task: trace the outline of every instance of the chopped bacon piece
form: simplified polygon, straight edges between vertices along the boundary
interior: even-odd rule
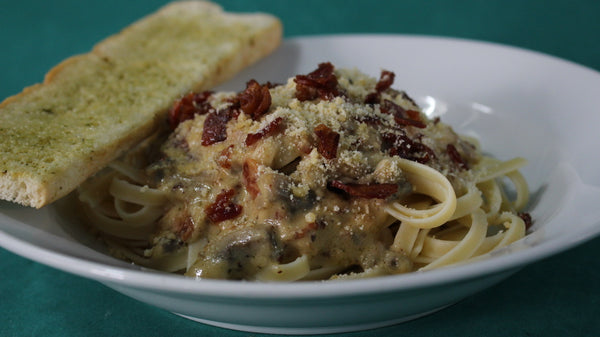
[[[381,103],[380,107],[380,111],[385,114],[399,115],[402,117],[406,117],[406,110],[402,107],[394,102],[390,100],[385,100]]]
[[[247,146],[251,146],[261,139],[275,134],[283,130],[283,117],[278,117],[272,121],[266,126],[260,130],[256,133],[248,134],[246,138],[245,143]]]
[[[215,143],[221,142],[227,139],[227,123],[232,117],[228,109],[224,110],[221,110],[214,112],[209,113],[204,121],[202,139],[201,145],[206,146],[211,145]]]
[[[413,120],[420,120],[420,115],[419,111],[413,110],[406,110],[407,117]]]
[[[406,110],[399,105],[389,100],[385,100],[385,101],[381,103],[380,110],[383,113],[388,114],[392,114],[396,123],[402,126],[413,126],[419,128],[425,128],[427,125],[420,120],[420,116],[418,111],[410,110]]]
[[[221,110],[223,110],[228,116],[229,114],[230,119],[237,119],[240,113],[240,108],[239,101],[232,101],[232,104]]]
[[[169,125],[173,130],[182,122],[186,120],[191,119],[197,114],[205,114],[214,109],[207,100],[214,93],[211,91],[205,91],[201,93],[190,93],[178,100],[169,111],[168,116]]]
[[[466,170],[470,169],[469,168],[468,164],[460,154],[456,148],[453,144],[448,144],[446,148],[446,150],[451,160],[458,165],[459,168]]]
[[[406,118],[401,117],[395,114],[394,118],[395,122],[400,125],[405,126],[413,126],[419,128],[425,128],[426,124],[420,121],[412,119]]]
[[[369,93],[365,98],[365,99],[364,103],[373,105],[374,104],[378,104],[380,101],[380,94],[377,92],[371,92],[373,93]]]
[[[355,184],[351,183],[347,184],[342,182],[338,180],[332,180],[328,185],[329,189],[340,190],[352,196],[362,198],[372,198],[383,199],[387,198],[397,192],[398,188],[398,184]]]
[[[231,156],[233,152],[234,145],[229,145],[228,147],[222,150],[217,160],[218,165],[225,169],[230,169],[231,167]]]
[[[384,133],[382,136],[382,144],[384,149],[388,149],[389,154],[393,156],[396,155],[402,158],[418,162],[423,164],[428,162],[432,158],[436,156],[433,150],[416,139],[412,140],[407,136],[402,134],[388,133]]]
[[[521,212],[517,214],[519,215],[518,216],[524,221],[526,229],[527,230],[531,227],[533,223],[532,218],[530,214],[526,212]]]
[[[379,81],[377,83],[375,88],[376,92],[380,93],[390,88],[394,81],[395,77],[395,73],[390,71],[384,70],[381,73]]]
[[[294,80],[296,84],[296,98],[301,101],[312,100],[318,98],[326,100],[330,100],[341,94],[337,88],[338,84],[337,78],[333,72],[334,67],[331,63],[327,62],[325,63],[320,63],[317,69],[306,75],[297,75]]]
[[[337,155],[337,149],[339,141],[340,135],[334,131],[330,128],[323,124],[319,124],[314,130],[318,140],[317,145],[317,150],[321,155],[327,159],[334,159]]]
[[[244,182],[246,189],[253,199],[257,196],[260,191],[257,183],[258,175],[258,163],[253,159],[247,159],[243,165],[243,172]]]
[[[235,193],[234,189],[228,189],[230,190],[225,190],[216,196],[215,202],[209,205],[205,210],[208,218],[214,223],[218,223],[227,220],[232,219],[240,215],[242,212],[243,206],[233,203],[231,200]]]
[[[271,105],[271,97],[268,84],[261,85],[255,80],[253,79],[248,82],[245,90],[238,95],[241,109],[245,113],[251,116],[253,120],[257,120],[268,111]]]
[[[365,104],[375,104],[380,103],[381,97],[381,93],[386,90],[390,88],[394,81],[395,77],[395,73],[386,70],[382,70],[379,81],[376,84],[375,88],[375,92],[369,93],[365,98]]]

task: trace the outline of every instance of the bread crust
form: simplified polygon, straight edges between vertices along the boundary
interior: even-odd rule
[[[164,121],[166,112],[174,100],[190,91],[206,90],[230,78],[242,69],[269,54],[281,43],[282,27],[278,18],[264,14],[237,14],[224,12],[217,4],[201,1],[184,1],[171,3],[99,43],[88,53],[71,57],[58,64],[47,73],[43,82],[24,88],[21,93],[7,98],[0,105],[0,198],[38,208],[50,203],[74,190],[79,184],[153,132]]]

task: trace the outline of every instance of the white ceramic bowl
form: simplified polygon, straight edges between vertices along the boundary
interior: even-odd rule
[[[355,67],[376,77],[382,68],[396,72],[395,88],[407,90],[430,115],[437,115],[463,133],[478,137],[486,151],[502,159],[520,156],[527,158],[530,163],[523,171],[533,193],[529,209],[535,221],[534,231],[518,242],[479,261],[432,271],[352,281],[275,284],[213,280],[197,280],[146,270],[109,257],[70,216],[74,204],[66,199],[39,211],[0,202],[0,245],[10,251],[55,268],[99,281],[116,290],[139,300],[205,323],[242,330],[277,333],[326,333],[358,330],[401,322],[442,308],[496,283],[528,264],[586,241],[600,233],[600,165],[597,158],[600,137],[596,127],[600,124],[600,74],[584,67],[548,56],[515,48],[485,43],[453,39],[411,36],[372,35],[297,38],[287,40],[275,54],[241,74],[220,89],[241,90],[248,79],[281,81],[298,73],[307,73],[324,61],[330,61],[339,67]]]

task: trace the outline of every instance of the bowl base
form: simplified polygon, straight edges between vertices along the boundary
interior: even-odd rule
[[[367,330],[398,324],[419,318],[434,313],[453,304],[449,304],[428,311],[395,319],[355,325],[345,325],[341,326],[335,325],[331,326],[311,327],[292,327],[270,326],[250,325],[222,322],[199,318],[173,312],[174,314],[200,323],[227,329],[255,333],[287,335],[304,335],[329,334],[353,332]]]

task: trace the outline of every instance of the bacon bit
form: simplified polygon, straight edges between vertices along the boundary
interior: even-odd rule
[[[518,216],[524,221],[526,230],[530,229],[530,228],[533,224],[532,218],[530,214],[527,212],[521,212],[517,214],[519,215]]]
[[[169,111],[168,116],[169,125],[173,130],[182,122],[186,120],[191,119],[197,114],[205,114],[214,109],[207,100],[214,93],[211,91],[205,91],[201,93],[190,93],[178,100]]]
[[[420,120],[420,115],[418,111],[410,110],[406,110],[399,105],[389,100],[385,100],[380,107],[380,112],[387,114],[392,114],[396,123],[402,126],[413,126],[419,128],[425,128],[427,125]]]
[[[320,98],[324,100],[330,100],[341,94],[337,88],[338,84],[337,78],[333,72],[334,66],[329,62],[324,63],[320,63],[317,69],[306,75],[297,75],[294,80],[296,84],[296,98],[301,101],[314,100],[312,99]]]
[[[233,152],[234,145],[229,145],[227,148],[223,149],[217,159],[217,161],[218,165],[225,169],[230,169],[231,167],[231,156]]]
[[[225,114],[229,115],[230,119],[237,119],[240,113],[240,108],[239,101],[233,101],[231,105],[228,106],[222,110]]]
[[[419,111],[413,110],[406,110],[406,113],[409,118],[413,120],[420,120],[420,115]]]
[[[328,188],[336,190],[340,190],[352,196],[362,198],[372,198],[383,199],[387,198],[397,192],[398,188],[398,184],[346,184],[338,180],[333,180],[328,184]]]
[[[395,77],[395,73],[390,71],[384,70],[381,73],[379,81],[377,83],[375,88],[376,92],[380,93],[390,88],[394,81]]]
[[[211,145],[215,143],[221,142],[227,139],[227,123],[232,117],[229,110],[221,110],[209,113],[204,121],[202,139],[201,145],[206,146]]]
[[[256,133],[248,134],[246,138],[245,143],[247,146],[251,146],[261,139],[265,137],[271,136],[283,130],[283,117],[278,117],[272,121],[266,126],[260,130]]]
[[[222,111],[230,116],[230,119],[237,119],[239,116],[241,112],[240,101],[238,95],[235,96],[231,97],[230,97],[225,100],[226,102],[230,103],[227,107],[223,108]]]
[[[382,150],[387,150],[390,154],[391,155],[395,155],[397,154],[392,154],[392,150],[393,152],[397,146],[401,145],[401,142],[408,140],[410,143],[410,139],[404,135],[397,135],[393,133],[383,133],[381,134],[382,146]]]
[[[397,115],[395,115],[394,118],[395,122],[400,125],[405,126],[413,126],[419,128],[426,128],[426,124],[420,121],[415,120],[407,118],[404,118]]]
[[[468,170],[470,168],[469,167],[466,161],[462,157],[456,148],[453,144],[448,144],[446,148],[446,150],[450,158],[453,162],[457,164],[460,169]]]
[[[395,73],[391,72],[392,71],[383,70],[380,75],[380,78],[375,87],[375,92],[369,93],[365,98],[365,104],[375,104],[380,103],[381,97],[381,93],[386,90],[390,88],[394,81],[395,77]]]
[[[382,136],[382,144],[384,149],[388,149],[389,154],[393,156],[396,155],[402,158],[421,163],[424,164],[436,156],[432,149],[417,140],[411,140],[408,136],[391,133],[384,133]]]
[[[372,105],[377,104],[380,102],[380,94],[377,92],[372,92],[374,93],[369,93],[365,98],[364,104],[370,104]]]
[[[243,165],[243,174],[244,182],[246,189],[253,199],[257,196],[260,191],[257,183],[258,175],[258,164],[256,160],[252,159],[247,159]]]
[[[317,150],[321,155],[327,159],[334,159],[337,155],[337,149],[339,141],[340,135],[334,131],[330,128],[323,124],[319,124],[314,131],[318,139],[317,146]]]
[[[228,189],[230,190],[225,190],[216,196],[215,202],[206,207],[205,211],[206,211],[207,216],[211,222],[216,223],[235,218],[241,214],[243,207],[240,205],[233,203],[231,200],[235,193],[234,189]]]
[[[268,111],[271,105],[271,97],[268,84],[262,85],[262,86],[255,80],[253,79],[248,82],[245,90],[238,95],[241,109],[245,113],[251,116],[252,120],[257,120]]]

